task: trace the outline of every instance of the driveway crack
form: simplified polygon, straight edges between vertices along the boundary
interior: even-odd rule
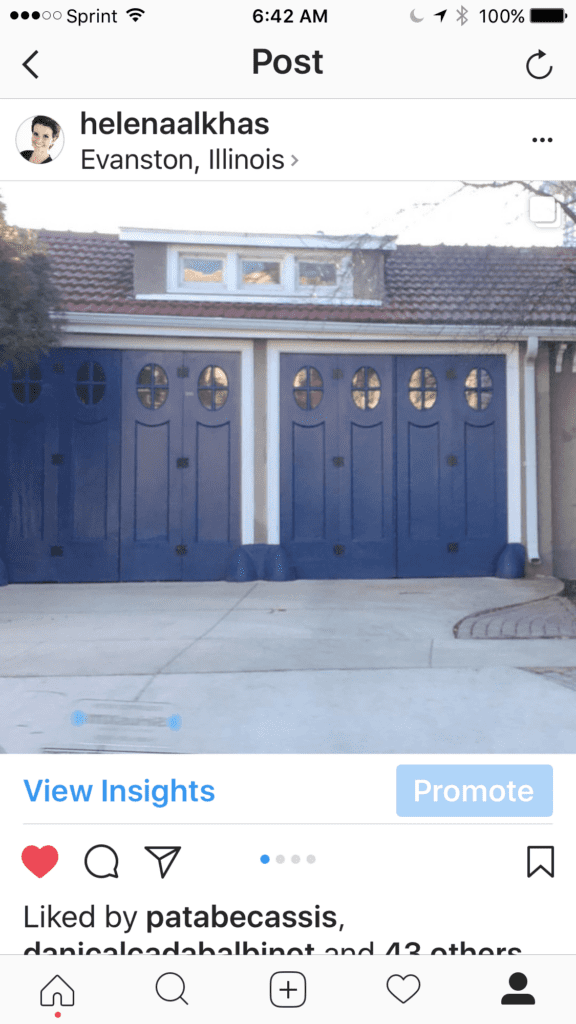
[[[184,653],[192,649],[199,641],[204,639],[226,619],[232,612],[236,610],[243,601],[256,589],[259,581],[255,581],[252,587],[246,593],[242,594],[236,602],[222,614],[222,616],[199,636],[186,645],[170,658],[166,662],[159,671],[149,677],[147,681],[142,688],[133,699],[136,702],[140,701],[145,693],[155,681],[159,677],[163,675],[171,664]]]

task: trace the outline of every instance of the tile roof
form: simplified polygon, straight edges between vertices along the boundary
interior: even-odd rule
[[[51,262],[53,279],[62,292],[68,311],[79,312],[289,320],[307,320],[414,324],[511,325],[576,325],[576,250],[568,248],[535,248],[401,245],[386,255],[386,295],[381,306],[294,305],[281,303],[162,300],[135,300],[133,288],[133,253],[131,243],[123,242],[116,235],[39,231],[39,238],[46,246]]]

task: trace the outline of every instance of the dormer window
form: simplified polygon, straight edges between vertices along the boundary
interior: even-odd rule
[[[336,264],[332,262],[319,262],[299,261],[298,269],[299,271],[299,285],[307,287],[319,287],[323,288],[331,286],[335,286],[337,281]]]
[[[280,262],[273,262],[261,260],[242,260],[242,284],[244,287],[257,286],[268,286],[272,285],[279,286],[281,283],[281,266]]]
[[[287,251],[281,252],[246,250],[222,252],[172,246],[168,252],[168,292],[186,292],[191,295],[206,296],[216,293],[227,299],[254,297],[280,302],[312,300],[322,302],[344,300],[352,298],[351,258],[347,253],[314,254],[313,260],[301,253]]]
[[[121,230],[121,240],[134,244],[134,285],[136,298],[140,300],[178,300],[184,302],[243,303],[301,305],[381,305],[384,298],[384,251],[394,249],[393,239],[387,236],[338,236],[326,235],[249,233],[127,228]],[[266,315],[264,309],[257,315]]]
[[[182,280],[184,284],[192,283],[197,284],[217,284],[222,285],[224,281],[224,259],[196,257],[182,257]]]

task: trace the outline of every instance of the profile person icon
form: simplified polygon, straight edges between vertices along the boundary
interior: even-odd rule
[[[502,997],[501,1004],[506,1005],[535,1005],[535,999],[532,995],[523,991],[528,983],[526,976],[522,973],[518,972],[512,974],[509,979],[510,988],[515,991],[508,993]]]
[[[61,129],[60,125],[50,117],[39,115],[32,119],[31,128],[31,139],[32,149],[21,151],[21,157],[34,164],[41,164],[52,162],[52,157],[50,152],[60,135]]]

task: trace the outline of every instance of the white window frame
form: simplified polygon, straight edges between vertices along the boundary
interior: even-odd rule
[[[192,294],[198,292],[204,294],[219,294],[228,289],[234,282],[228,280],[229,267],[228,262],[228,252],[219,250],[191,250],[178,252],[176,260],[169,258],[167,262],[167,287],[168,291]],[[183,281],[184,271],[182,262],[183,258],[218,259],[223,262],[223,283],[211,282],[187,282]]]
[[[297,253],[295,257],[295,290],[298,295],[304,295],[316,298],[353,298],[353,290],[352,260],[350,256],[334,254]],[[328,263],[336,266],[336,283],[332,285],[301,285],[299,279],[299,262]]]
[[[276,254],[263,253],[240,253],[230,254],[232,258],[236,258],[238,268],[237,275],[238,287],[242,294],[262,296],[285,295],[290,286],[290,274],[287,260],[285,255],[281,256]],[[250,285],[243,282],[242,264],[245,260],[252,261],[273,262],[279,264],[280,272],[280,284],[271,283],[267,285]]]
[[[245,248],[225,252],[221,248],[174,244],[167,247],[166,280],[167,297],[214,300],[217,296],[220,300],[242,302],[258,298],[274,303],[304,302],[309,301],[320,304],[337,302],[365,304],[367,300],[353,299],[353,267],[351,254],[344,252],[318,252],[307,250],[286,250]],[[224,279],[222,283],[183,282],[182,259],[189,257],[222,259],[224,264]],[[257,260],[280,263],[280,283],[267,285],[245,285],[242,280],[242,260]],[[330,263],[336,266],[336,284],[325,286],[299,285],[299,261],[319,263]]]

